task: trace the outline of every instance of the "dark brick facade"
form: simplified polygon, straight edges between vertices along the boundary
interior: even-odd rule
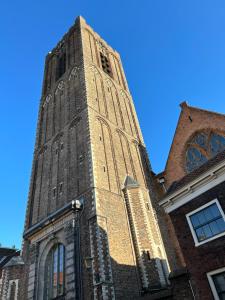
[[[225,211],[225,181],[217,186],[209,190],[181,207],[170,213],[170,215],[175,231],[177,237],[186,263],[187,268],[190,272],[190,276],[197,299],[211,300],[213,298],[206,273],[220,268],[225,267],[225,256],[224,254],[225,236],[216,239],[205,243],[196,247],[185,215],[188,213],[217,198],[223,210]]]

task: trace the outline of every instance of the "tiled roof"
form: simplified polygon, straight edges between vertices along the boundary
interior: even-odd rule
[[[214,157],[209,160],[198,168],[194,170],[188,174],[178,181],[173,182],[169,188],[166,195],[167,196],[173,193],[184,186],[189,183],[196,178],[206,172],[211,168],[217,164],[218,164],[224,160],[225,160],[225,150],[221,152]]]

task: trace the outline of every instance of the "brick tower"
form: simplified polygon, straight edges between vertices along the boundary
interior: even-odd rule
[[[127,84],[119,54],[88,26],[82,17],[78,17],[74,25],[53,50],[46,57],[44,80],[38,120],[38,124],[25,226],[23,254],[27,269],[25,280],[24,299],[138,299],[144,294],[165,287],[167,283],[167,268],[166,257],[149,192],[150,188],[150,168],[133,102]]]

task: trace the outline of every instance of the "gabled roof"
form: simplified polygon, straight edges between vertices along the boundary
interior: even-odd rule
[[[181,111],[177,125],[171,145],[169,153],[164,172],[166,185],[167,187],[171,185],[173,181],[178,181],[185,176],[186,172],[185,165],[185,156],[187,144],[190,139],[198,132],[207,130],[218,131],[225,131],[225,115],[218,113],[190,106],[185,102],[180,103]]]
[[[180,102],[181,112],[178,121],[175,131],[172,141],[167,160],[166,165],[167,166],[168,161],[170,156],[170,153],[172,149],[173,143],[175,139],[178,128],[181,125],[182,113],[188,111],[190,115],[190,119],[191,117],[191,112],[193,111],[201,113],[200,112],[207,114],[216,115],[225,119],[225,114],[220,113],[203,109],[192,106],[189,106],[187,102],[185,101],[181,103]],[[166,170],[166,166],[165,168]],[[191,122],[191,119],[190,120]]]

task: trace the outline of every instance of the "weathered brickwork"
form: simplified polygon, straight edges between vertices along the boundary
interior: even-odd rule
[[[19,300],[20,298],[20,293],[22,293],[22,288],[23,288],[21,284],[22,277],[24,273],[24,265],[15,265],[3,268],[1,281],[2,283],[0,286],[0,299],[3,300],[12,299]]]
[[[45,264],[48,254],[54,245],[58,243],[65,245],[65,292],[64,299],[138,299],[145,293],[151,293],[166,287],[168,271],[167,258],[157,220],[154,196],[151,200],[151,185],[150,166],[133,102],[128,87],[119,54],[115,51],[79,17],[75,24],[46,58],[45,72],[38,121],[37,132],[25,226],[23,254],[26,264],[25,289],[27,294],[20,299],[43,299],[45,286]],[[73,207],[77,198],[82,204],[82,210],[78,213]]]

